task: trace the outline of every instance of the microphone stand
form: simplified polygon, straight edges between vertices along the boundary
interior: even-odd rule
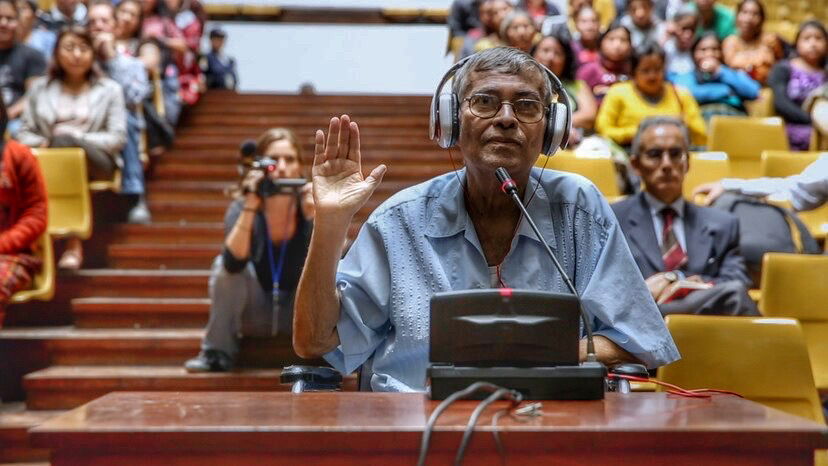
[[[501,183],[501,190],[512,199],[521,211],[535,234],[549,256],[552,260],[554,265],[572,294],[578,299],[578,306],[587,336],[586,362],[597,362],[591,325],[588,320],[581,304],[580,296],[573,284],[556,257],[549,247],[540,231],[524,205],[518,193],[517,186],[505,168],[500,167],[495,170],[495,174],[497,178]]]

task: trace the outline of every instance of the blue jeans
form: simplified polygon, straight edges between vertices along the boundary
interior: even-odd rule
[[[122,152],[123,167],[122,170],[122,194],[135,194],[140,195],[145,193],[145,187],[144,172],[139,153],[141,131],[144,125],[143,121],[134,111],[127,111],[127,140]]]

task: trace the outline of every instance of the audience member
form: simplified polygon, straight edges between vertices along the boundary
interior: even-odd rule
[[[85,150],[90,178],[94,180],[111,179],[116,168],[121,165],[120,153],[126,140],[126,110],[121,87],[111,79],[104,77],[94,59],[94,45],[91,37],[84,28],[73,26],[60,31],[48,76],[36,79],[27,95],[27,104],[22,116],[23,124],[17,136],[18,141],[31,147],[80,147]],[[71,238],[58,265],[65,269],[78,269],[82,263],[82,248],[79,238]]]
[[[701,185],[694,190],[693,195],[706,195],[705,203],[709,205],[725,192],[732,192],[759,197],[771,197],[775,199],[789,201],[795,211],[806,211],[816,209],[828,202],[828,153],[824,153],[804,169],[802,173],[783,178],[774,178],[766,177],[746,180],[726,178],[720,181]]]
[[[599,32],[606,31],[609,27],[617,18],[617,11],[613,0],[569,0],[569,13],[570,17],[569,24],[569,29],[573,31],[576,30],[575,17],[579,11],[585,7],[590,7],[597,13],[597,17],[599,21]]]
[[[828,33],[820,22],[812,20],[803,23],[800,27],[795,39],[796,56],[788,60],[782,60],[774,65],[768,78],[768,84],[773,89],[774,106],[776,113],[786,120],[786,130],[791,150],[806,150],[809,146],[812,129],[812,120],[810,114],[801,107],[811,93],[828,81],[828,72],[826,68],[828,57]]]
[[[256,153],[273,160],[276,164],[276,170],[248,170],[241,183],[241,194],[230,205],[225,216],[225,237],[223,250],[213,263],[209,286],[211,301],[210,316],[199,355],[184,364],[188,372],[227,371],[233,367],[238,350],[238,335],[258,336],[292,333],[294,296],[308,250],[314,212],[310,183],[304,186],[299,195],[291,194],[263,195],[260,186],[264,179],[295,178],[302,176],[301,148],[292,131],[280,128],[266,130],[258,139]]]
[[[5,307],[14,292],[26,289],[31,285],[33,278],[42,265],[42,260],[33,254],[33,247],[40,236],[45,232],[47,224],[47,198],[44,181],[36,158],[32,154],[29,148],[13,140],[0,141],[0,328],[3,324]],[[4,133],[8,119],[5,106],[0,99],[0,134]]]
[[[86,22],[87,9],[84,2],[77,0],[55,0],[54,6],[48,12],[44,12],[39,18],[40,24],[47,29],[57,34],[65,27],[70,26],[85,26]]]
[[[575,13],[574,18],[575,33],[572,42],[572,46],[576,53],[578,63],[582,66],[587,63],[596,62],[600,59],[599,50],[600,28],[599,17],[596,11],[588,5],[583,7]]]
[[[228,89],[235,90],[238,82],[235,59],[225,54],[224,49],[226,38],[226,32],[222,29],[217,27],[212,29],[209,35],[211,50],[206,56],[203,69],[206,79],[207,87],[217,89]]]
[[[479,5],[486,0],[453,0],[447,17],[447,21],[450,37],[464,37],[470,30],[481,27],[481,20],[478,14]]]
[[[138,56],[138,49],[143,22],[143,14],[142,3],[138,0],[122,0],[116,7],[116,42],[119,52],[134,56]]]
[[[206,15],[201,4],[196,0],[163,0],[167,10],[172,14],[176,27],[180,29],[188,49],[181,55],[175,54],[177,66],[179,70],[180,92],[182,100],[188,105],[194,105],[206,88],[203,74],[198,62],[200,51],[200,46]]]
[[[572,47],[568,41],[562,38],[554,36],[546,36],[536,45],[533,51],[533,57],[541,64],[548,68],[559,77],[567,92],[572,112],[572,131],[569,141],[570,147],[576,144],[585,136],[592,132],[597,111],[597,104],[588,86],[582,81],[576,79],[575,74],[578,64]]]
[[[521,10],[514,10],[505,17],[501,23],[500,28],[500,36],[505,45],[517,48],[524,52],[529,53],[534,45],[535,38],[538,32],[535,24],[529,14]]]
[[[721,210],[698,206],[682,199],[682,185],[689,166],[688,148],[689,138],[687,127],[679,119],[670,117],[652,117],[643,121],[633,143],[631,163],[643,182],[643,191],[617,203],[612,206],[634,258],[647,284],[663,315],[679,314],[759,315],[756,307],[746,290],[751,284],[743,258],[739,255],[739,223],[736,217]],[[695,289],[695,285],[704,284],[701,289]]]
[[[133,223],[150,223],[151,216],[145,200],[144,168],[140,158],[140,144],[141,130],[145,127],[141,109],[144,100],[150,97],[152,91],[143,62],[125,53],[118,53],[116,46],[115,32],[116,23],[114,7],[108,0],[97,0],[88,6],[88,28],[93,40],[96,57],[106,75],[122,86],[127,112],[127,137],[122,154],[123,165],[121,193],[131,197],[134,205],[128,215],[128,222]]]
[[[518,0],[517,4],[517,8],[526,11],[534,21],[538,30],[540,28],[546,18],[550,16],[559,16],[561,13],[557,6],[551,1],[547,0]]]
[[[479,14],[480,26],[470,30],[466,34],[459,58],[460,59],[464,58],[474,53],[477,42],[484,38],[498,35],[500,23],[502,20],[511,9],[511,4],[506,0],[482,0],[479,5]]]
[[[522,197],[536,193],[529,209],[554,243],[581,295],[585,310],[595,327],[597,359],[609,365],[622,361],[639,361],[651,368],[675,360],[679,355],[638,273],[609,207],[595,187],[582,178],[565,173],[534,168],[547,125],[543,109],[551,102],[550,83],[535,60],[514,48],[495,48],[475,55],[457,72],[452,87],[459,103],[459,146],[466,168],[402,191],[373,211],[344,259],[339,262],[341,247],[352,217],[377,187],[386,170],[382,164],[364,178],[360,168],[359,127],[345,115],[331,120],[327,136],[317,131],[313,188],[317,215],[308,258],[297,292],[293,347],[302,358],[324,356],[336,369],[349,374],[369,359],[371,368],[370,385],[374,391],[425,391],[428,359],[428,301],[434,292],[506,286],[564,292],[563,283],[550,265],[541,246],[528,231],[519,210],[500,192],[494,169],[505,166],[514,178]],[[536,105],[522,105],[520,112],[501,103],[517,99],[536,100]],[[578,224],[578,239],[567,229]],[[585,359],[585,341],[581,341],[580,359]],[[530,235],[517,242],[514,235]]]
[[[677,12],[673,19],[673,31],[670,38],[666,41],[664,47],[667,64],[667,73],[668,77],[679,74],[689,73],[695,71],[695,64],[692,52],[692,48],[698,23],[698,14],[696,10],[688,5]]]
[[[720,4],[715,0],[696,0],[694,3],[699,13],[699,23],[697,31],[697,36],[707,32],[715,32],[721,42],[727,37],[736,33],[735,15],[731,9],[726,6]]]
[[[580,66],[577,72],[577,78],[587,83],[591,91],[600,105],[610,86],[618,82],[626,81],[630,77],[632,49],[629,31],[625,26],[614,25],[600,36],[599,42],[599,60]]]
[[[722,44],[724,59],[725,64],[735,69],[739,69],[746,72],[761,84],[765,84],[771,68],[776,61],[783,58],[784,52],[780,39],[774,34],[762,32],[765,19],[765,8],[759,0],[743,0],[737,5],[736,23],[739,33],[727,37]]]
[[[640,49],[645,43],[650,42],[661,44],[666,40],[666,32],[665,25],[653,12],[653,0],[629,0],[627,4],[627,13],[618,21],[630,31],[632,47],[636,50]]]
[[[36,0],[16,0],[19,16],[17,37],[19,42],[27,45],[40,52],[45,59],[52,56],[56,40],[56,36],[55,32],[39,26],[37,23],[39,8]]]
[[[0,0],[0,94],[7,108],[8,129],[11,134],[15,134],[19,130],[20,124],[19,118],[26,104],[25,93],[35,79],[44,74],[46,66],[46,60],[38,51],[17,41],[18,15],[16,3],[12,0]]]
[[[500,35],[501,26],[503,21],[514,9],[513,4],[506,0],[499,0],[491,4],[492,16],[491,20],[492,32],[476,41],[473,48],[472,53],[477,52],[491,48],[502,46],[504,43]],[[487,25],[486,30],[490,29]]]
[[[688,92],[673,85],[665,80],[665,56],[663,50],[655,43],[647,43],[633,59],[633,77],[631,81],[616,84],[611,87],[599,109],[596,121],[596,132],[622,146],[629,146],[637,132],[640,124],[648,117],[661,115],[674,116],[683,120],[690,129],[694,145],[701,146],[706,143],[706,129],[697,103]]]
[[[721,63],[722,53],[717,36],[713,33],[706,33],[696,39],[692,48],[696,71],[673,76],[672,82],[689,90],[699,105],[705,121],[709,121],[713,115],[730,115],[745,116],[746,112],[743,101],[756,99],[759,95],[760,85],[743,71],[733,69]]]

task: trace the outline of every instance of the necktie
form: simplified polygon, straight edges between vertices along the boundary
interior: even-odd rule
[[[686,263],[687,259],[687,255],[677,240],[673,227],[673,223],[676,213],[671,207],[665,207],[661,212],[663,219],[662,244],[661,250],[663,260],[665,267],[665,271],[671,271],[680,267]]]

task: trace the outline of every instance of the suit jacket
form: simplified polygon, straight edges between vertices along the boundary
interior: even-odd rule
[[[688,260],[681,270],[688,276],[699,275],[706,281],[717,282],[735,280],[742,282],[747,289],[752,283],[748,276],[744,260],[739,251],[739,228],[738,219],[729,213],[717,209],[699,206],[685,201],[685,210],[683,219]],[[665,270],[648,203],[641,192],[612,205],[635,261],[645,279]]]

